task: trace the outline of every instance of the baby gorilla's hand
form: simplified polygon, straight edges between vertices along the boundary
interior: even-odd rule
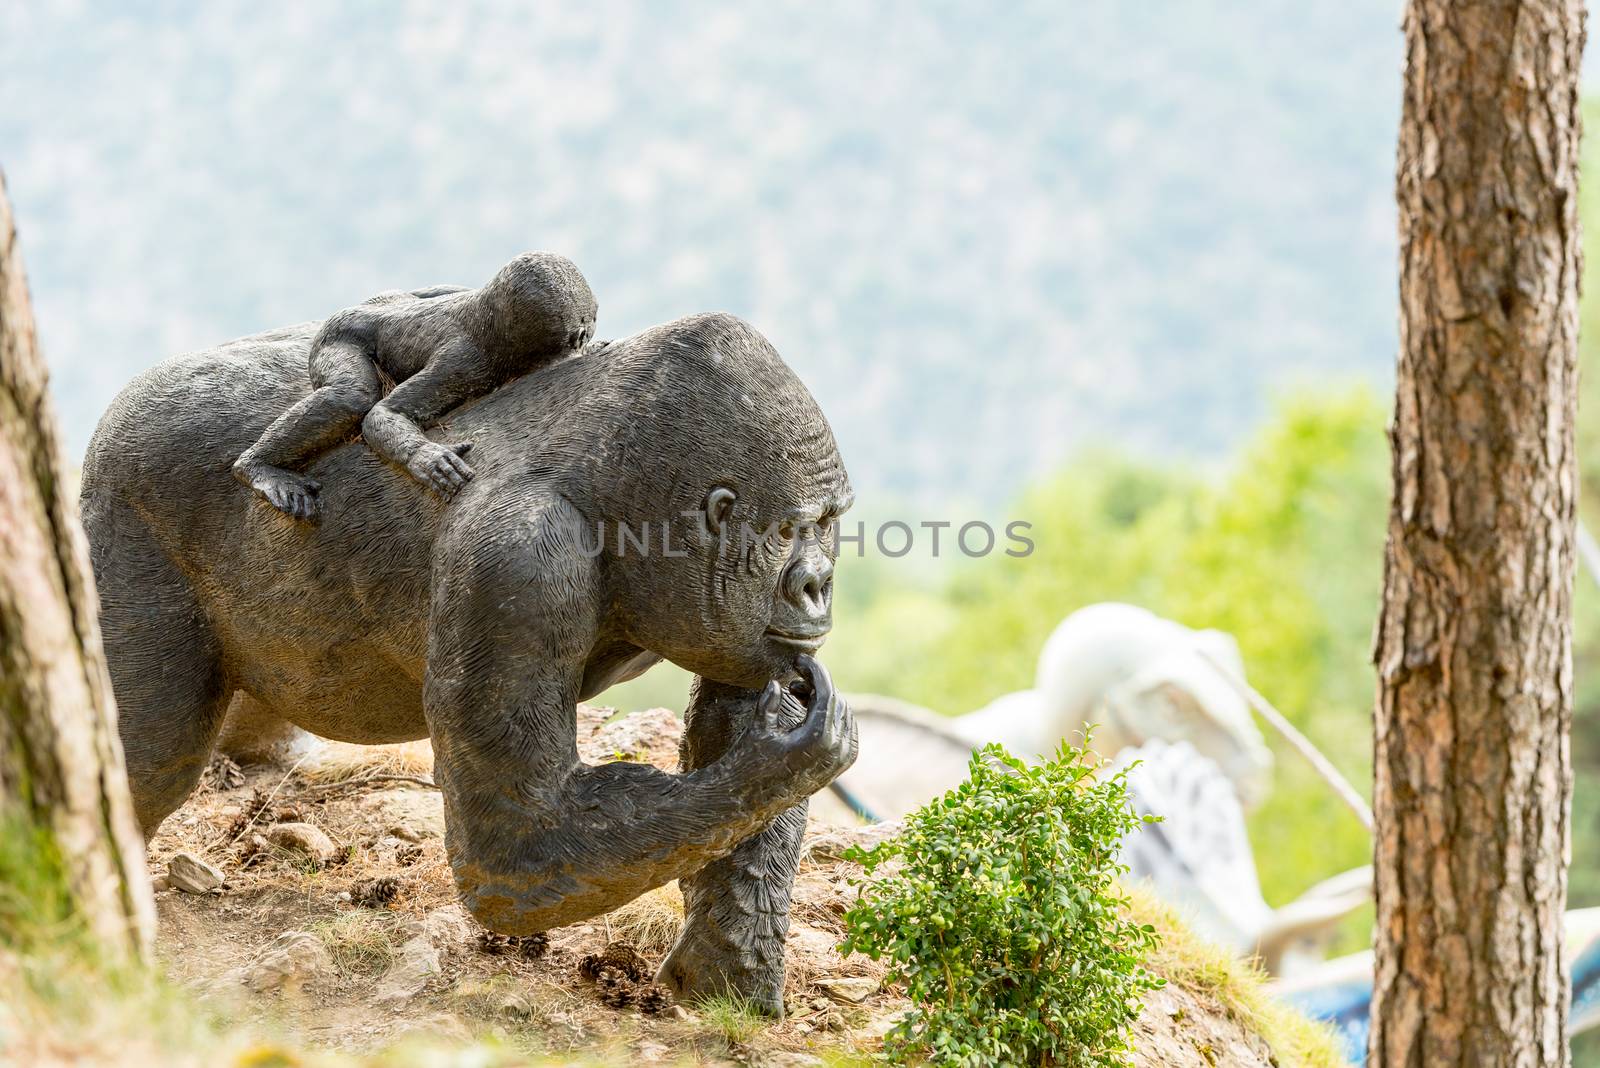
[[[459,490],[475,476],[473,470],[461,457],[471,449],[471,441],[449,446],[430,441],[414,452],[407,463],[407,470],[414,478],[447,500],[452,499]]]

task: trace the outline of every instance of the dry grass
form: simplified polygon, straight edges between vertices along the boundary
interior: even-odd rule
[[[1332,1031],[1272,997],[1266,988],[1267,976],[1253,961],[1242,960],[1230,950],[1194,935],[1174,910],[1142,888],[1126,888],[1131,900],[1130,912],[1138,922],[1154,924],[1161,933],[1161,943],[1146,962],[1151,971],[1217,1008],[1246,1028],[1259,1034],[1273,1050],[1278,1063],[1306,1068],[1346,1068],[1346,1063]]]
[[[671,947],[684,923],[684,905],[678,885],[675,881],[651,890],[609,914],[605,921],[613,938],[630,943],[646,954],[661,954]]]
[[[347,977],[374,977],[384,972],[393,962],[397,954],[396,937],[399,924],[398,918],[390,914],[364,909],[355,909],[332,916],[311,925],[310,930],[323,944],[341,973]]]
[[[433,754],[430,741],[423,740],[388,745],[370,746],[328,741],[321,742],[318,747],[300,767],[299,774],[307,781],[320,784],[343,782],[376,774],[390,774],[424,776],[432,774]]]

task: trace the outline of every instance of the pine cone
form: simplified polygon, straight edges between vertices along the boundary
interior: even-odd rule
[[[640,1012],[646,1015],[657,1015],[669,1008],[672,1002],[671,996],[666,989],[656,984],[652,983],[642,988],[638,995],[638,1005]]]
[[[225,791],[236,789],[245,785],[245,776],[238,764],[226,755],[218,754],[209,762],[202,775],[202,784],[214,790]]]
[[[225,840],[231,842],[238,839],[252,826],[259,822],[267,806],[267,798],[261,789],[257,788],[253,792],[250,800],[236,816],[226,832]]]
[[[634,986],[624,975],[612,969],[605,969],[602,973],[600,983],[601,1003],[613,1009],[623,1009],[632,1004],[635,996]]]
[[[368,880],[360,881],[353,885],[350,892],[353,904],[364,908],[380,909],[385,907],[397,898],[402,887],[400,880],[392,876],[386,876]]]
[[[507,936],[488,931],[480,932],[478,940],[480,951],[492,955],[516,955],[530,960],[542,958],[549,950],[549,937],[543,933],[526,936]]]

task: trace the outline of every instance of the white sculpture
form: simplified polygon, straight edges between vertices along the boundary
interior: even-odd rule
[[[1266,794],[1273,758],[1238,691],[1206,657],[1212,658],[1242,679],[1245,667],[1233,636],[1214,630],[1194,630],[1133,605],[1110,602],[1084,607],[1066,618],[1049,637],[1039,657],[1035,688],[1004,695],[984,708],[954,720],[955,730],[975,745],[997,740],[1017,755],[1034,758],[1053,751],[1062,739],[1080,733],[1086,723],[1096,724],[1092,747],[1108,756],[1155,739],[1187,742],[1222,769],[1247,808]]]

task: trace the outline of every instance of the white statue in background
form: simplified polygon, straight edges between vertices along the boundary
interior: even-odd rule
[[[954,719],[956,732],[975,745],[998,740],[1015,754],[1033,759],[1055,751],[1061,740],[1079,734],[1086,723],[1095,724],[1093,749],[1109,757],[1153,739],[1187,743],[1222,769],[1246,808],[1264,798],[1274,759],[1237,688],[1219,670],[1218,663],[1239,679],[1246,677],[1238,645],[1231,635],[1215,630],[1194,630],[1136,606],[1106,601],[1071,613],[1054,631],[1040,652],[1034,688],[1004,695],[982,709]]]

